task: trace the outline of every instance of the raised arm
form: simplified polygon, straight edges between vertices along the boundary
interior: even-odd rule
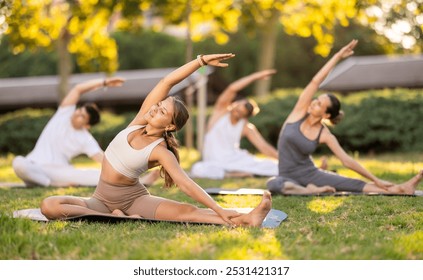
[[[339,61],[350,56],[355,52],[353,50],[359,41],[353,39],[350,43],[345,46],[339,51],[333,55],[331,59],[324,65],[312,79],[300,95],[298,100],[294,108],[288,117],[286,122],[292,122],[297,120],[304,116],[307,111],[307,109],[313,99],[313,95],[318,91],[320,85],[336,65]]]
[[[238,92],[243,89],[256,80],[265,79],[272,75],[276,73],[276,70],[272,69],[267,69],[269,70],[265,70],[253,73],[237,80],[231,83],[222,93],[217,100],[215,106],[215,110],[225,110],[231,103],[235,98]]]
[[[60,105],[61,107],[78,104],[81,96],[86,93],[90,92],[102,87],[116,87],[120,86],[124,83],[125,79],[118,77],[110,77],[112,78],[100,79],[95,79],[80,83],[74,86],[65,97],[62,101]]]
[[[147,96],[142,105],[137,115],[131,124],[144,124],[143,116],[147,113],[151,106],[167,98],[171,88],[189,76],[201,67],[205,63],[211,66],[222,67],[226,67],[229,65],[227,63],[223,63],[220,61],[234,57],[235,55],[231,53],[226,54],[214,54],[204,55],[200,58],[191,61],[180,67],[169,74],[162,79],[160,81],[152,90]]]

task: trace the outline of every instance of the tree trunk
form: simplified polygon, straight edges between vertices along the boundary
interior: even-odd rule
[[[276,46],[276,43],[278,28],[279,11],[275,9],[272,12],[272,16],[266,24],[261,27],[261,36],[259,53],[258,58],[258,67],[257,71],[274,68],[274,62]],[[255,83],[254,92],[255,96],[263,96],[267,94],[270,90],[271,82],[271,78],[263,80],[259,80]]]
[[[186,63],[192,60],[193,54],[193,47],[191,37],[191,25],[190,21],[191,5],[190,0],[187,5],[186,24],[187,22],[186,44],[187,42],[186,48],[185,59]],[[192,117],[187,120],[185,127],[185,146],[189,149],[193,148],[194,137],[193,126],[193,119]],[[191,83],[185,90],[185,96],[187,108],[191,117],[192,115],[192,110],[194,103],[193,97],[194,91],[194,87]]]
[[[59,80],[58,91],[58,104],[62,103],[61,102],[68,92],[69,88],[69,82],[70,76],[72,72],[72,62],[71,55],[67,48],[71,38],[71,36],[68,31],[64,28],[61,35],[58,39],[57,44],[58,58],[59,56],[58,67]]]

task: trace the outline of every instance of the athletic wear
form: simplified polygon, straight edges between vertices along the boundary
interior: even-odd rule
[[[144,125],[134,125],[128,127],[120,132],[112,141],[107,148],[105,152],[105,156],[114,169],[125,176],[129,178],[137,179],[142,173],[148,170],[148,160],[152,150],[161,142],[164,141],[164,138],[160,138],[156,140],[147,146],[142,149],[138,150],[132,148],[128,142],[128,135],[132,132],[139,129],[144,127]]]
[[[301,125],[308,115],[298,121],[293,123],[285,123],[279,135],[278,145],[279,161],[279,175],[270,179],[267,183],[268,189],[273,192],[281,192],[283,187],[284,182],[289,181],[305,187],[309,184],[313,184],[317,186],[330,186],[336,188],[337,191],[346,191],[361,192],[366,183],[361,180],[353,179],[338,175],[334,173],[321,170],[314,165],[311,155],[316,149],[319,143],[320,135],[323,129],[323,124],[316,139],[310,140],[303,135],[300,129]]]
[[[24,181],[28,185],[39,185],[46,186],[53,185],[57,186],[78,185],[86,185],[93,186],[97,184],[100,174],[100,170],[96,169],[76,169],[70,163],[71,159],[81,154],[85,154],[90,157],[102,151],[98,144],[91,134],[85,129],[76,129],[72,126],[71,119],[76,107],[75,105],[60,107],[49,121],[39,137],[33,150],[25,157],[21,156],[17,156],[12,163],[16,175]]]
[[[155,218],[155,212],[160,203],[166,199],[151,196],[146,187],[137,180],[135,184],[129,185],[110,184],[100,179],[95,191],[92,197],[96,203],[87,203],[88,207],[94,210],[99,208],[99,203],[101,203],[111,212],[116,209],[119,209],[128,215],[136,214],[146,218]],[[165,139],[159,138],[145,147],[139,150],[132,148],[128,142],[128,135],[132,132],[145,126],[143,125],[134,125],[128,127],[120,132],[112,141],[107,148],[105,152],[105,156],[107,160],[117,172],[127,177],[136,179],[144,172],[148,170],[148,163],[151,152],[158,144]]]
[[[242,131],[246,123],[245,119],[239,120],[234,126],[231,122],[229,112],[219,119],[205,136],[202,157],[202,161],[195,163],[191,170],[191,176],[196,177],[219,179],[223,179],[226,172],[243,172],[263,176],[274,176],[278,174],[277,165],[277,160],[259,158],[240,148],[240,144]]]

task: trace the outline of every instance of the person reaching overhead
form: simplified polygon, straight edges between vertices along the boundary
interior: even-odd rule
[[[255,81],[261,79],[265,79],[277,72],[272,69],[256,72],[237,80],[229,85],[222,93],[217,100],[212,113],[208,120],[202,153],[202,160],[193,164],[190,174],[194,177],[201,178],[222,179],[226,177],[247,177],[256,175],[261,176],[273,176],[277,175],[277,164],[278,154],[276,148],[269,144],[254,125],[248,121],[248,118],[254,116],[259,112],[259,108],[253,100],[244,98],[237,100],[237,96],[240,91]],[[257,157],[249,152],[240,148],[240,142],[244,136],[263,154],[269,158]]]

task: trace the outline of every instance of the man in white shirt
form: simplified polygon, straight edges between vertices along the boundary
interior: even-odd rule
[[[95,186],[98,182],[100,174],[100,169],[78,169],[71,165],[71,159],[83,153],[97,162],[101,163],[103,159],[103,151],[89,131],[89,129],[100,121],[100,116],[99,111],[96,105],[92,103],[87,103],[77,109],[76,105],[82,95],[102,87],[112,87],[121,86],[125,80],[117,78],[97,79],[91,80],[78,84],[71,89],[60,105],[57,111],[49,121],[43,130],[33,150],[26,156],[17,156],[13,161],[13,168],[17,176],[24,181],[27,186],[65,186],[74,185]]]

